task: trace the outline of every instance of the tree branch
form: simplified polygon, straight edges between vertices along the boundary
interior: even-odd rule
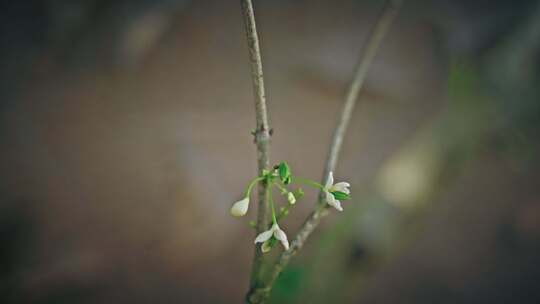
[[[355,70],[354,77],[349,86],[338,123],[334,133],[321,184],[325,184],[329,171],[334,171],[339,155],[342,143],[348,127],[352,113],[368,71],[382,40],[396,16],[398,11],[402,4],[403,0],[389,0],[369,36],[364,50],[357,66]],[[248,303],[251,298],[251,303],[264,303],[268,297],[275,281],[281,272],[287,265],[292,257],[302,248],[306,240],[319,224],[321,219],[328,213],[327,209],[327,205],[323,203],[321,194],[315,209],[308,217],[292,242],[289,250],[283,252],[271,271],[268,279],[259,287],[248,294]]]
[[[256,26],[253,6],[251,0],[241,0],[241,4],[242,12],[247,38],[255,101],[256,129],[254,133],[255,143],[257,148],[258,176],[262,176],[263,170],[269,168],[269,147],[270,131],[267,112],[263,72],[259,42]],[[267,229],[267,215],[268,211],[265,194],[267,185],[260,182],[258,190],[258,198],[257,221],[256,230],[257,234]],[[260,286],[260,270],[263,263],[263,254],[256,244],[255,249],[250,282],[250,291]]]

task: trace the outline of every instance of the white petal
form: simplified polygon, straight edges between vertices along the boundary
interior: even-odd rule
[[[331,170],[328,175],[327,180],[325,185],[325,189],[329,189],[333,184],[334,180],[333,176],[333,172]]]
[[[241,216],[245,215],[247,213],[249,205],[249,197],[248,199],[247,197],[243,199],[233,204],[233,205],[230,210],[231,215],[238,217]]]
[[[335,198],[330,192],[326,191],[325,193],[326,197],[326,200],[329,205],[340,211],[343,211],[340,201],[335,199]]]
[[[341,202],[339,200],[335,200],[334,204],[332,204],[333,207],[339,211],[343,211],[343,209],[341,205]]]
[[[329,191],[325,191],[325,194],[326,202],[331,205],[335,202],[335,198]]]
[[[332,186],[332,188],[333,190],[343,192],[347,194],[350,194],[350,190],[347,188],[350,187],[350,184],[346,182],[339,182]]]
[[[254,242],[255,243],[260,243],[264,242],[268,240],[272,237],[273,233],[274,233],[273,228],[272,229],[265,231],[259,234],[256,238]]]
[[[274,237],[281,242],[285,249],[288,250],[289,248],[289,243],[286,235],[284,231],[282,230],[277,226],[277,229],[274,230]]]

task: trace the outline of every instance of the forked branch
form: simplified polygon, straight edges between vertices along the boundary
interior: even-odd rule
[[[382,40],[388,31],[397,14],[398,11],[402,4],[403,0],[388,0],[383,11],[369,35],[368,39],[354,73],[354,77],[349,86],[347,91],[341,113],[334,133],[327,160],[321,184],[325,184],[329,172],[334,171],[338,160],[341,148],[354,108],[368,71],[380,45]],[[292,257],[302,248],[307,239],[319,224],[322,217],[327,214],[327,205],[323,203],[322,195],[320,195],[314,211],[308,217],[292,242],[290,248],[282,253],[277,262],[273,267],[268,278],[255,288],[251,289],[247,296],[248,303],[264,303],[268,297],[275,281],[281,272],[287,265]]]

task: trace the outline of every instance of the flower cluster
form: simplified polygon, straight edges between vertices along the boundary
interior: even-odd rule
[[[251,181],[246,190],[244,198],[234,203],[230,210],[231,215],[237,217],[244,216],[247,212],[249,208],[251,191],[256,184],[261,182],[266,184],[266,197],[272,212],[272,225],[269,229],[259,234],[255,239],[254,244],[262,243],[261,248],[263,253],[269,252],[279,241],[287,251],[289,248],[289,242],[286,234],[277,223],[289,214],[289,209],[304,195],[302,188],[298,188],[294,191],[288,190],[292,183],[301,183],[318,189],[324,193],[325,202],[339,211],[343,211],[341,201],[350,199],[350,184],[346,182],[339,182],[334,184],[333,172],[329,172],[325,185],[323,185],[311,180],[298,177],[292,175],[290,168],[286,162],[282,162],[271,170],[263,170],[263,174]],[[272,191],[274,187],[278,189],[282,195],[286,197],[288,204],[280,208],[280,212],[276,213],[274,201],[272,197]]]

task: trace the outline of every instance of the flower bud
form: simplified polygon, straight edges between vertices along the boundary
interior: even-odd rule
[[[249,205],[249,198],[247,197],[243,199],[233,204],[233,205],[230,210],[231,215],[235,216],[236,217],[244,216],[247,213]]]
[[[288,202],[292,205],[296,203],[296,198],[292,192],[289,192],[287,195]]]
[[[272,249],[272,245],[270,240],[265,241],[262,245],[261,248],[262,253],[266,253],[270,251]]]

